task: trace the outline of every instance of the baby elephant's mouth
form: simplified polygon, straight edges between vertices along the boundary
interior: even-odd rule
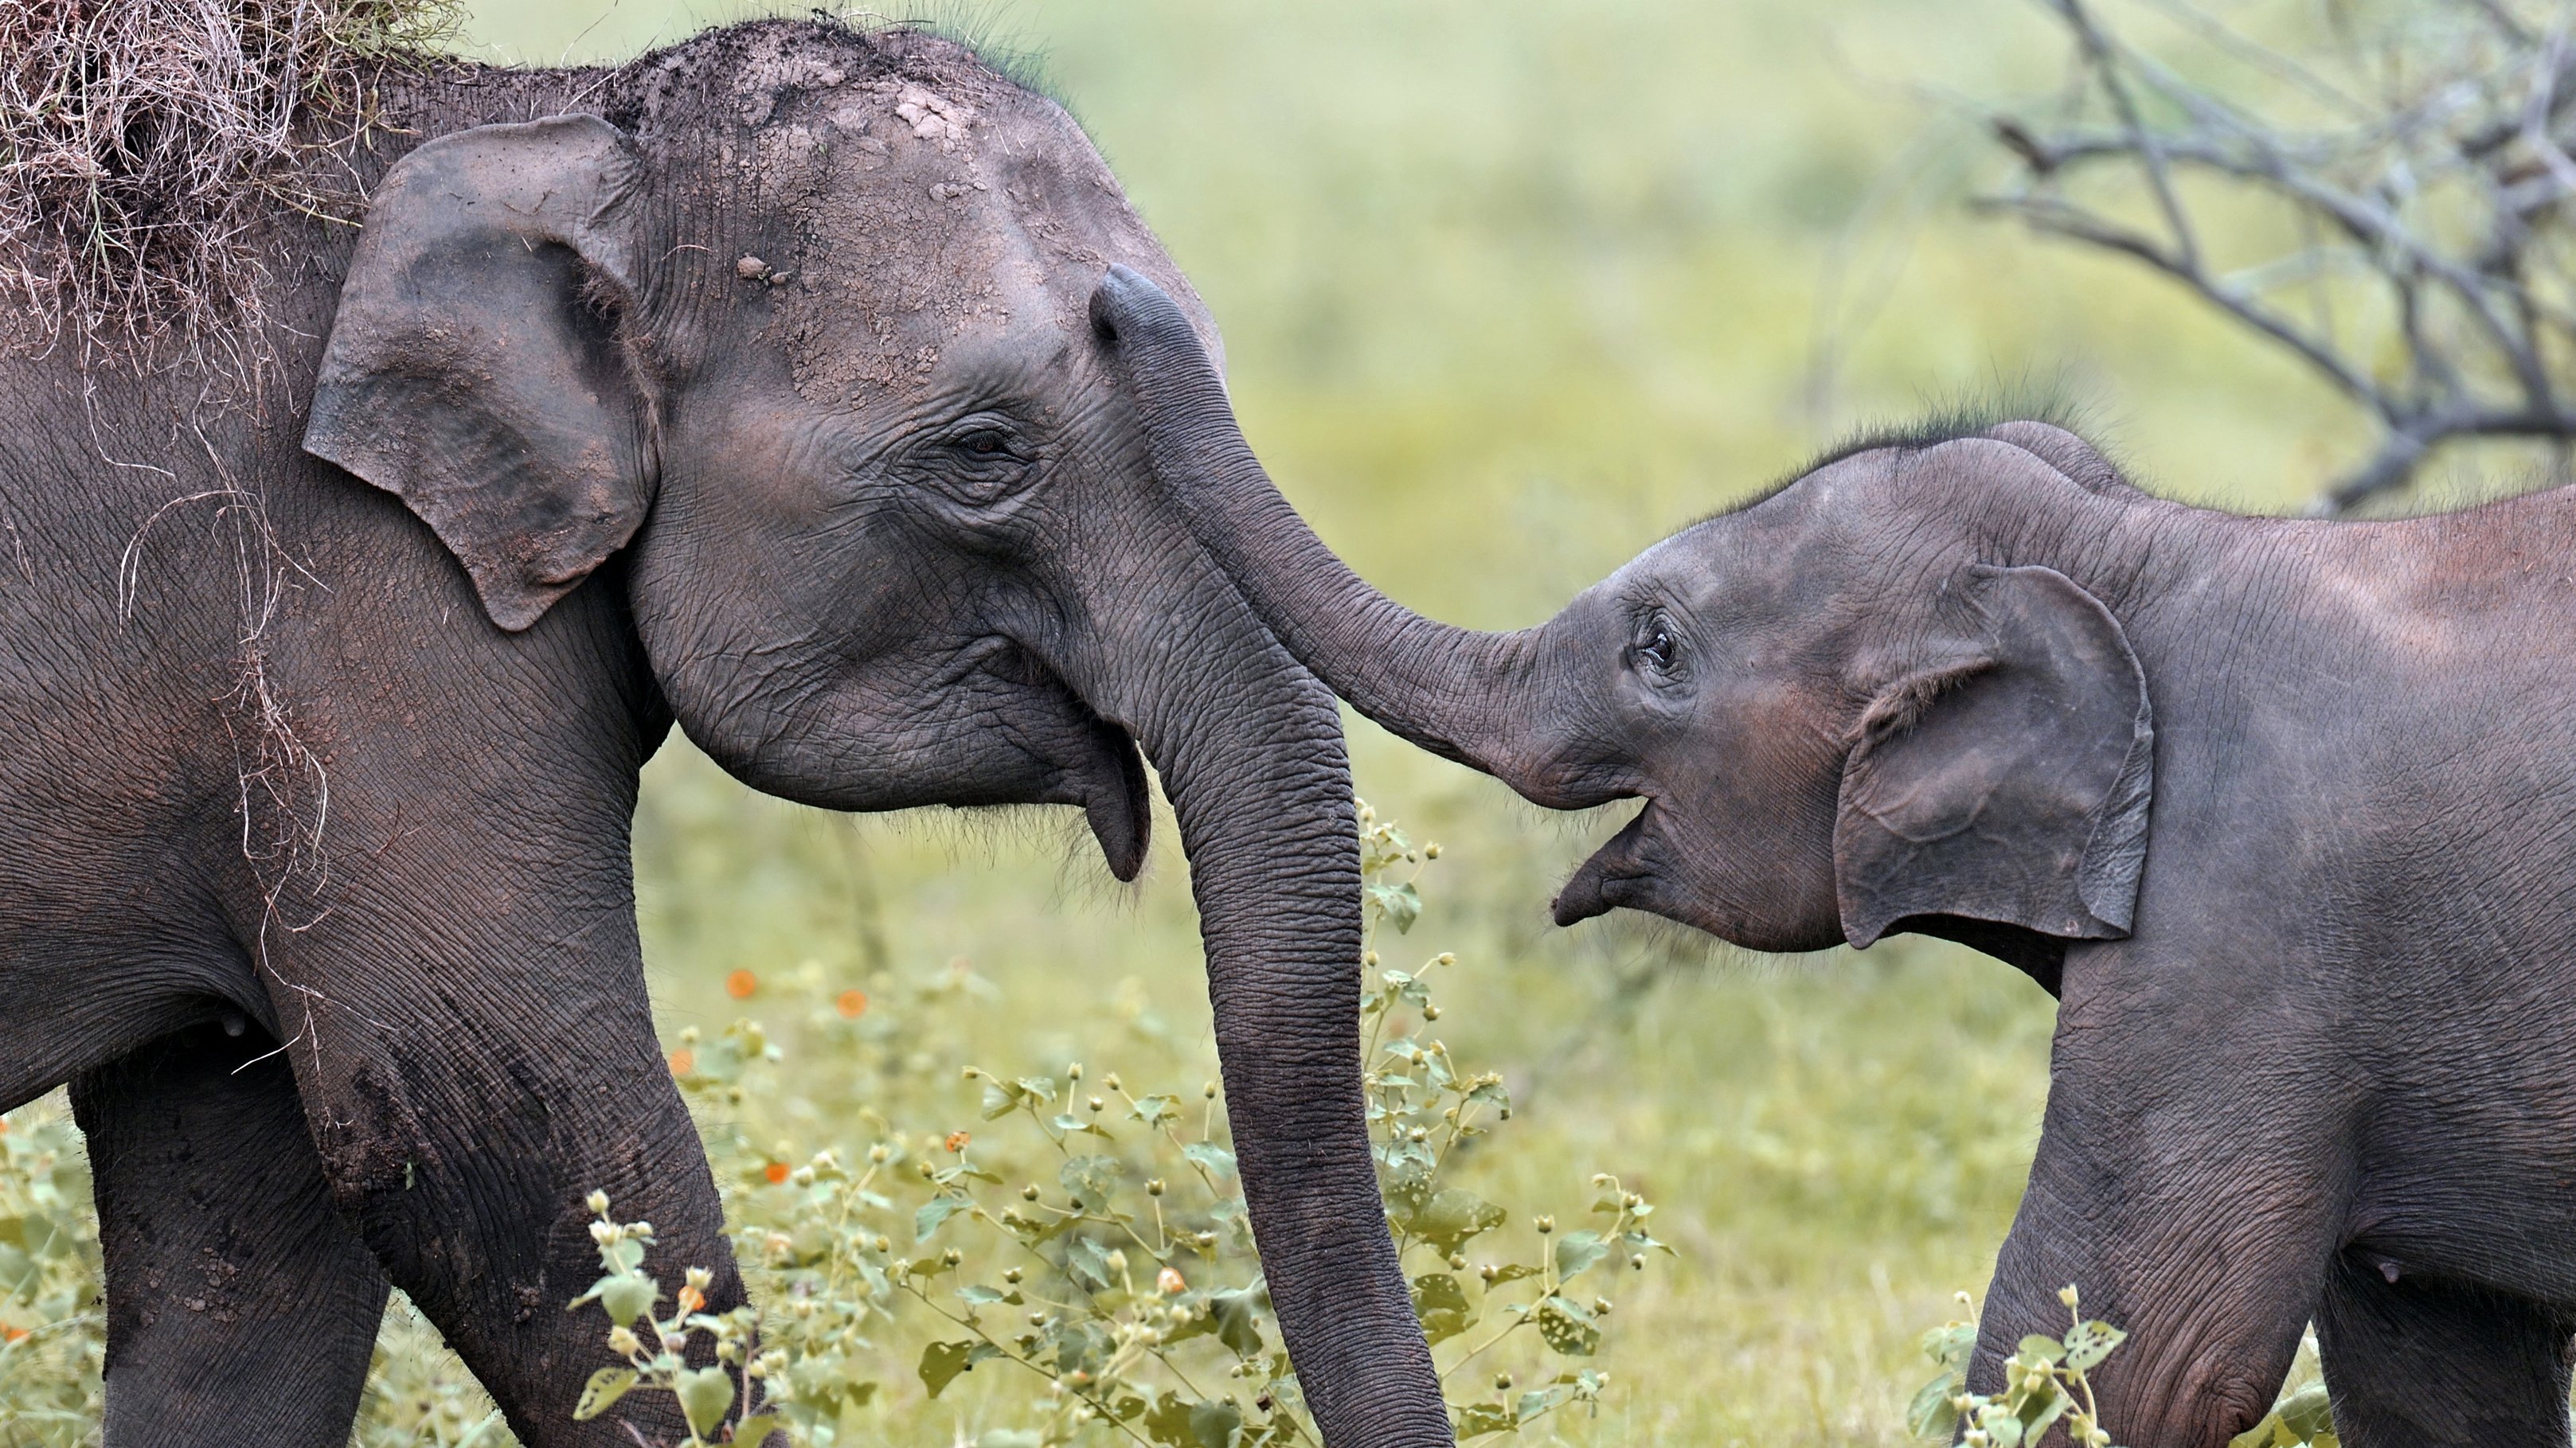
[[[1646,855],[1652,846],[1648,838],[1656,806],[1651,798],[1635,817],[1582,865],[1560,890],[1552,905],[1552,916],[1558,927],[1569,926],[1616,908],[1641,906],[1648,896],[1655,872]]]

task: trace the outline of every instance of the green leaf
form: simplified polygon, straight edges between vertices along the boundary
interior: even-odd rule
[[[2085,1322],[2070,1328],[2063,1338],[2064,1362],[2068,1368],[2079,1371],[2088,1370],[2103,1361],[2128,1335],[2121,1329],[2099,1320]]]
[[[1462,1440],[1516,1429],[1519,1423],[1509,1409],[1499,1404],[1475,1403],[1458,1407],[1455,1422],[1455,1435]]]
[[[1474,1324],[1476,1317],[1461,1284],[1456,1277],[1448,1273],[1434,1272],[1412,1279],[1411,1290],[1413,1307],[1428,1342],[1434,1344],[1456,1335]]]
[[[948,1218],[962,1211],[970,1210],[973,1204],[970,1198],[942,1195],[932,1198],[917,1209],[914,1218],[916,1242],[926,1242]]]
[[[1237,1291],[1212,1293],[1207,1300],[1214,1317],[1218,1340],[1240,1358],[1250,1358],[1260,1353],[1262,1341],[1257,1322],[1259,1284]]]
[[[638,1273],[623,1273],[601,1279],[591,1290],[615,1325],[629,1325],[651,1313],[661,1296],[657,1283],[651,1277]]]
[[[1909,1404],[1905,1420],[1908,1431],[1916,1437],[1947,1442],[1955,1432],[1958,1415],[1949,1400],[1959,1392],[1959,1381],[1947,1371],[1922,1385]]]
[[[2324,1383],[2312,1383],[2276,1405],[2275,1412],[2284,1427],[2302,1443],[2314,1443],[2321,1435],[2330,1435],[2335,1432],[2329,1396]]]
[[[1381,908],[1387,921],[1394,926],[1399,934],[1407,933],[1419,917],[1421,902],[1417,889],[1411,882],[1391,886],[1372,884],[1365,887],[1368,894]]]
[[[1610,1254],[1610,1245],[1600,1234],[1589,1231],[1577,1231],[1564,1234],[1557,1241],[1555,1248],[1556,1269],[1560,1281],[1572,1278],[1596,1265]]]
[[[1237,1168],[1235,1154],[1225,1147],[1209,1142],[1194,1142],[1183,1146],[1184,1155],[1208,1173],[1211,1178],[1221,1181],[1232,1176]]]
[[[1505,1210],[1463,1189],[1452,1188],[1437,1192],[1411,1220],[1409,1229],[1445,1256],[1455,1254],[1468,1239],[1502,1225],[1508,1219]]]
[[[1977,1336],[1976,1324],[1955,1321],[1926,1332],[1920,1340],[1921,1351],[1934,1362],[1950,1370],[1953,1377],[1963,1376],[1973,1354]]]
[[[1169,1095],[1150,1095],[1136,1100],[1131,1107],[1129,1115],[1150,1125],[1156,1125],[1165,1120],[1176,1118],[1180,1113],[1180,1102],[1178,1097]]]
[[[1188,1420],[1193,1438],[1198,1448],[1234,1448],[1242,1430],[1243,1417],[1241,1411],[1230,1399],[1200,1402],[1190,1409]]]
[[[917,1369],[918,1375],[932,1398],[936,1398],[958,1375],[970,1369],[974,1361],[973,1350],[986,1344],[970,1340],[953,1342],[931,1342],[925,1346]]]
[[[765,1411],[742,1420],[733,1431],[733,1442],[740,1448],[762,1448],[771,1435],[789,1432],[789,1424],[781,1414]]]
[[[1095,1209],[1108,1203],[1118,1179],[1126,1174],[1128,1168],[1122,1160],[1113,1156],[1092,1155],[1070,1158],[1059,1167],[1059,1182],[1083,1210]]]
[[[2017,1347],[2016,1355],[2027,1361],[2054,1363],[2061,1361],[2067,1355],[2067,1347],[2058,1340],[2041,1335],[2034,1334],[2023,1337]]]
[[[1107,1253],[1096,1241],[1086,1237],[1075,1237],[1068,1240],[1065,1255],[1065,1269],[1068,1275],[1087,1290],[1097,1292],[1120,1285],[1108,1262]]]
[[[1572,1388],[1561,1385],[1547,1387],[1524,1392],[1514,1405],[1514,1415],[1518,1425],[1525,1425],[1560,1406],[1572,1396]]]
[[[987,1079],[982,1091],[981,1114],[986,1121],[998,1119],[1009,1114],[1017,1108],[1019,1099],[1017,1093],[998,1082]]]
[[[674,1377],[673,1390],[688,1424],[700,1438],[711,1438],[733,1403],[735,1390],[729,1370],[720,1364],[703,1368],[680,1370]]]
[[[1590,1310],[1563,1297],[1552,1295],[1542,1300],[1533,1312],[1541,1339],[1554,1351],[1569,1356],[1589,1356],[1598,1348],[1601,1335]]]
[[[600,1415],[627,1393],[638,1381],[638,1374],[630,1368],[611,1367],[600,1369],[591,1376],[581,1394],[572,1416],[577,1421],[587,1421]]]

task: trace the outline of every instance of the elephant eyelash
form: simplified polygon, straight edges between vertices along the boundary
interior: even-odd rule
[[[1673,673],[1680,656],[1680,643],[1669,617],[1659,611],[1645,617],[1630,647],[1630,657],[1659,675]]]

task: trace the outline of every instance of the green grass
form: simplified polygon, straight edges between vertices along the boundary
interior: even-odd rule
[[[2029,378],[2070,383],[2146,481],[2178,496],[2264,508],[2294,504],[2364,447],[2364,432],[2308,380],[2138,274],[1969,219],[1955,201],[1977,172],[1975,136],[1906,87],[2017,96],[2058,77],[2048,28],[2011,0],[1948,3],[1654,0],[1312,0],[1296,6],[1211,5],[1199,0],[1045,0],[980,17],[986,29],[1036,51],[1225,329],[1234,391],[1253,441],[1326,538],[1400,599],[1467,624],[1526,624],[1670,528],[1772,478],[1853,425]],[[1524,1109],[1507,1136],[1464,1168],[1497,1201],[1546,1201],[1604,1167],[1645,1187],[1680,1258],[1621,1300],[1605,1358],[1615,1377],[1601,1417],[1550,1420],[1571,1443],[1897,1443],[1904,1401],[1928,1372],[1914,1339],[1984,1281],[2019,1194],[2046,1089],[2049,1000],[2000,963],[1925,941],[1767,962],[1620,919],[1553,930],[1544,901],[1615,818],[1553,818],[1355,722],[1361,792],[1446,850],[1430,908],[1407,944],[1458,950],[1474,968],[1451,986],[1461,1056],[1507,1069]],[[650,979],[668,1028],[729,1021],[728,972],[782,979],[810,960],[829,981],[918,977],[962,958],[995,987],[973,1041],[880,1041],[869,1068],[920,1083],[954,1078],[962,1053],[995,1070],[1050,1070],[1143,1017],[1163,1028],[1155,1058],[1194,1078],[1209,1058],[1207,1012],[1182,864],[1166,842],[1142,885],[1113,886],[1070,812],[849,822],[752,796],[677,742],[649,768],[637,848]],[[475,6],[474,40],[507,59],[612,58],[737,12],[654,0],[491,0]],[[980,1408],[891,1391],[872,1422],[893,1443],[948,1443]]]

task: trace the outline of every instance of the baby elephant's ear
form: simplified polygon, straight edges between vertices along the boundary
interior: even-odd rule
[[[1834,847],[1839,901],[1846,938],[1862,947],[1911,917],[1946,916],[2014,925],[2062,939],[2116,939],[2128,935],[2146,848],[2153,734],[2144,676],[2118,622],[2097,599],[2056,571],[2040,567],[1971,569],[1944,660],[1895,684],[1870,707],[1842,777]]]
[[[404,500],[466,568],[491,619],[505,630],[525,629],[630,538],[647,512],[654,480],[650,405],[616,327],[639,285],[633,203],[643,168],[630,137],[596,116],[564,115],[527,123],[483,126],[427,141],[392,168],[380,187],[353,256],[315,389],[304,448]]]

